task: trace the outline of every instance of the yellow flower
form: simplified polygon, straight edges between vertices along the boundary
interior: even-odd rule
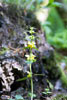
[[[33,48],[35,48],[35,42],[30,42],[29,40],[28,45],[28,47],[32,49]]]
[[[33,35],[28,37],[31,39],[29,40],[34,40],[35,38]]]
[[[26,56],[28,61],[34,61],[36,56],[32,54],[28,55],[24,55]]]
[[[32,73],[30,72],[26,72],[28,73],[27,77],[30,78],[32,77]]]
[[[32,27],[30,27],[30,32],[29,30],[30,34],[32,34],[34,33],[34,28]]]
[[[35,60],[35,55],[31,54],[30,57],[31,60]]]

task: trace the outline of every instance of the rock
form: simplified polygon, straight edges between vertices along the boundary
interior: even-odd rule
[[[17,70],[18,72],[22,71],[23,67],[22,66],[21,67],[19,63],[12,59],[3,59],[0,64],[1,65],[0,68],[0,77],[2,85],[2,90],[5,91],[10,91],[11,90],[10,86],[12,85],[15,79],[14,74],[14,70]],[[12,71],[13,71],[13,72],[12,73]]]
[[[6,95],[2,95],[1,98],[1,100],[9,100],[10,98],[10,96]]]

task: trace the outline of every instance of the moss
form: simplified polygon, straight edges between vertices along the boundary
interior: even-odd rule
[[[67,88],[67,77],[64,71],[59,64],[62,62],[66,62],[64,63],[67,64],[67,58],[61,54],[60,54],[56,52],[55,51],[55,56],[56,62],[58,65],[59,69],[61,73],[61,75],[60,79],[62,83],[62,86],[66,88]]]
[[[64,94],[59,94],[55,97],[52,99],[50,100],[67,100],[67,94],[66,94],[62,93]]]
[[[62,69],[60,69],[62,74],[61,73],[61,78],[60,79],[62,83],[62,86],[65,88],[67,88],[67,77]]]

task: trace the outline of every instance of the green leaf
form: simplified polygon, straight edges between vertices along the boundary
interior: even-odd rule
[[[24,49],[29,49],[29,47],[24,47]]]
[[[49,90],[49,88],[46,88],[45,91],[48,92]]]
[[[53,3],[55,1],[53,0],[49,0],[49,4]]]
[[[50,92],[41,92],[44,94],[51,94],[53,92],[48,91]]]
[[[47,92],[42,92],[43,94],[47,94]]]
[[[17,100],[23,100],[23,97],[20,95],[16,95],[15,98]]]
[[[31,78],[32,77],[32,73],[30,72],[28,72],[27,78]]]
[[[57,2],[53,2],[51,5],[51,6],[56,7],[61,7],[62,5],[62,3]]]
[[[53,87],[52,83],[48,80],[47,81],[51,90],[53,90],[54,87]]]
[[[48,91],[50,92],[47,92],[47,94],[51,94],[53,92]]]
[[[29,92],[28,95],[30,98],[32,96],[34,99],[36,96],[36,94],[33,94]]]
[[[34,76],[45,76],[45,74],[34,74]]]
[[[10,98],[9,100],[16,100],[11,98]]]
[[[15,81],[23,81],[27,79],[27,77],[22,78]]]
[[[33,49],[37,50],[38,52],[38,48],[34,47]]]
[[[51,3],[50,3],[46,6],[49,7],[62,7],[62,3],[57,2],[53,2]],[[45,7],[44,6],[44,8],[45,8]]]
[[[34,62],[32,61],[24,61],[28,64],[32,64]]]
[[[0,51],[0,55],[1,55],[7,52],[8,50],[9,52],[9,48],[3,47],[2,48]]]
[[[41,93],[46,94],[51,94],[53,92],[50,92],[49,88],[46,88],[44,92]]]

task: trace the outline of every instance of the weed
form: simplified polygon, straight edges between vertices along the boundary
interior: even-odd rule
[[[10,98],[9,100],[24,100],[24,99],[21,95],[17,95],[16,94],[15,99]]]
[[[51,93],[49,88],[46,88],[44,92],[41,92],[46,95],[53,93],[52,92]]]
[[[31,100],[33,100],[34,96],[33,91],[33,82],[32,69],[32,63],[36,61],[35,57],[37,57],[33,54],[32,50],[34,49],[38,49],[36,47],[35,38],[33,34],[34,32],[35,34],[34,29],[33,27],[30,27],[30,32],[29,30],[30,35],[26,37],[28,38],[26,38],[27,40],[27,44],[24,49],[28,49],[29,50],[29,54],[27,54],[24,56],[28,59],[26,59],[26,63],[29,65],[29,69],[31,70],[27,71],[27,77],[22,78],[17,81],[19,81],[26,80],[24,79],[30,78],[31,82],[30,80],[31,88],[31,93],[29,93],[29,96],[31,96]],[[26,32],[26,34],[27,34],[27,33]]]

